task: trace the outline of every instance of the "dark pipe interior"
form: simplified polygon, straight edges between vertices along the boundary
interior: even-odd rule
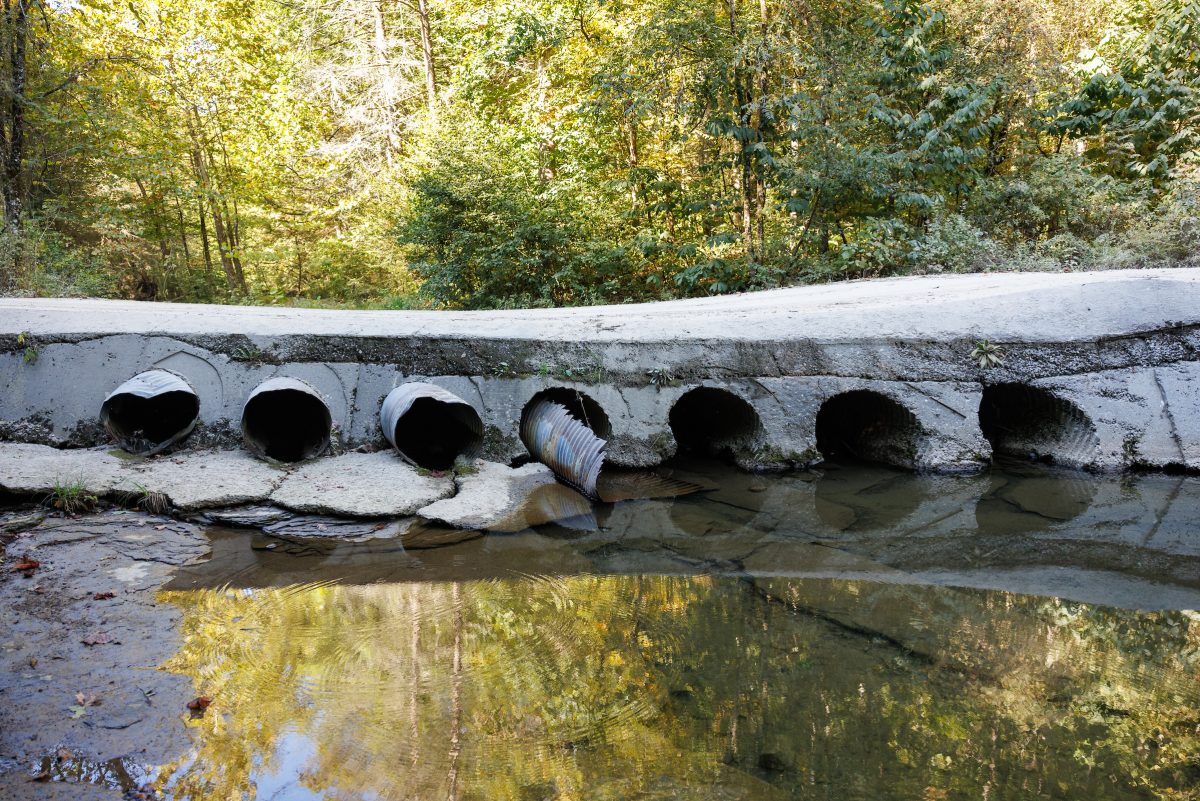
[[[316,456],[329,445],[332,421],[328,409],[320,399],[308,393],[294,389],[280,389],[259,393],[248,402],[243,415],[243,430],[248,441],[267,457],[280,461],[292,462]]]
[[[397,449],[416,464],[431,470],[445,470],[451,468],[460,454],[476,452],[483,440],[479,432],[482,427],[477,413],[470,407],[460,404],[451,404],[427,397],[417,398],[397,422],[394,434],[394,441]]]
[[[143,453],[162,443],[172,439],[193,425],[199,413],[199,400],[196,395],[183,391],[174,391],[147,398],[131,394],[120,394],[111,398],[106,405],[107,421],[110,431],[116,435],[123,447],[134,453]]]
[[[698,387],[683,394],[674,404],[669,414],[669,423],[677,443],[679,453],[717,454],[739,444],[750,442],[761,426],[758,415],[750,404],[731,392],[720,388]]]
[[[588,395],[573,389],[561,387],[554,387],[539,392],[527,403],[523,411],[522,422],[524,422],[524,417],[539,399],[548,399],[565,407],[571,415],[585,424],[600,438],[607,438],[611,432],[611,425],[602,407]]]
[[[866,390],[858,390],[837,395],[829,399],[821,406],[816,419],[817,448],[826,460],[855,459],[906,468],[914,466],[920,431],[918,423],[914,415],[897,402],[879,393]]]
[[[1096,445],[1093,428],[1087,416],[1073,404],[1039,388],[1017,383],[985,386],[979,410],[979,424],[984,437],[991,443],[994,455],[1015,457],[1046,462],[1061,460],[1074,463],[1087,463]]]

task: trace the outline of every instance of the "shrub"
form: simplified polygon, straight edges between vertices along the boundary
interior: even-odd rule
[[[992,268],[1003,259],[1002,247],[959,214],[948,214],[934,218],[922,234],[913,240],[910,247],[909,258],[915,272],[922,273],[952,272],[956,273],[979,272]]]
[[[1122,230],[1145,211],[1146,198],[1131,185],[1118,179],[1093,173],[1081,160],[1072,156],[1059,155],[1034,159],[1017,167],[1013,173],[982,180],[972,194],[965,212],[968,219],[992,238],[1008,243],[1039,240],[1064,233],[1091,239],[1107,232]]]
[[[0,292],[43,296],[106,297],[116,293],[115,280],[102,258],[38,219],[26,219],[19,229],[0,228]]]

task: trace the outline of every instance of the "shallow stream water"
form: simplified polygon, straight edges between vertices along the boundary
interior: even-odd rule
[[[1200,479],[1157,475],[1112,478],[1015,466],[972,478],[922,477],[864,465],[830,469],[821,474],[757,476],[697,463],[677,473],[720,489],[674,500],[632,501],[590,509],[544,498],[530,505],[530,521],[544,520],[553,507],[568,519],[502,534],[473,535],[422,526],[396,541],[337,544],[214,528],[212,560],[180,571],[160,597],[182,610],[183,648],[163,667],[192,676],[196,693],[215,699],[208,713],[194,721],[194,750],[156,772],[166,797],[177,799],[837,799],[1195,799],[1200,793],[1200,556]]]

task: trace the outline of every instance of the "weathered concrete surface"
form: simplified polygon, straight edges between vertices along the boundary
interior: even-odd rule
[[[122,482],[117,488],[136,491],[140,488],[165,495],[176,508],[185,511],[201,508],[230,506],[253,502],[269,496],[289,475],[284,469],[258,460],[247,453],[239,451],[216,451],[176,454],[168,457],[130,463],[121,473]],[[0,447],[0,458],[5,450]]]
[[[539,488],[557,484],[555,477],[549,468],[542,464],[530,463],[518,468],[477,460],[473,465],[475,472],[457,478],[458,492],[452,497],[437,501],[419,510],[418,514],[424,518],[445,523],[454,527],[476,530],[506,528],[505,523],[518,518],[522,521],[516,528],[524,528],[525,524],[521,512],[528,499]]]
[[[486,425],[486,457],[506,461],[524,453],[516,434],[522,410],[534,394],[549,387],[576,388],[599,403],[611,423],[609,459],[618,465],[649,466],[673,454],[677,447],[669,416],[674,403],[684,392],[701,385],[724,389],[750,403],[762,425],[734,454],[748,467],[810,462],[818,457],[814,419],[822,404],[840,393],[866,389],[894,399],[917,417],[920,435],[902,444],[916,469],[970,470],[988,461],[992,446],[980,433],[977,415],[984,388],[1010,381],[1045,387],[1084,412],[1097,440],[1087,453],[1048,454],[1081,466],[1103,469],[1173,464],[1200,470],[1200,269],[1056,274],[1030,273],[888,279],[645,305],[493,312],[364,312],[180,305],[106,301],[0,299],[0,439],[88,446],[106,441],[95,419],[104,395],[136,372],[158,366],[186,377],[201,397],[200,425],[188,442],[235,444],[241,407],[252,388],[276,374],[301,378],[323,394],[335,422],[335,447],[384,444],[378,425],[379,405],[389,390],[407,380],[428,380],[451,390],[475,407]],[[1004,348],[1004,365],[984,370],[969,356],[974,343],[983,338]],[[29,334],[39,358],[28,365],[16,340],[21,331]]]
[[[422,475],[390,452],[370,454],[351,453],[332,458],[315,460],[299,467],[269,496],[272,502],[300,512],[367,517],[406,516],[437,500],[451,496],[455,490],[451,476]]]
[[[103,496],[113,491],[123,480],[122,473],[123,461],[105,450],[87,449],[61,450],[41,445],[10,443],[0,443],[4,455],[0,460],[0,489],[19,495],[48,495],[58,486],[72,485],[88,495]]]
[[[49,496],[58,485],[76,484],[99,499],[107,496],[136,505],[151,493],[161,493],[175,509],[185,512],[269,501],[296,512],[363,517],[395,517],[412,515],[421,508],[455,493],[453,477],[424,475],[390,453],[359,454],[351,453],[292,466],[270,465],[239,451],[188,452],[146,460],[120,458],[107,451],[92,449],[59,450],[48,446],[0,442],[0,490],[20,495]]]

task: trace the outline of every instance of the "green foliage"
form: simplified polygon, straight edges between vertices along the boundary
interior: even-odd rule
[[[990,368],[1004,365],[1004,349],[1000,346],[992,343],[986,339],[976,341],[969,357],[978,363],[979,368]]]
[[[97,496],[89,492],[83,479],[69,481],[61,480],[56,480],[53,490],[44,500],[44,504],[62,512],[67,515],[74,515],[79,513],[93,510],[98,502]]]
[[[1086,81],[1079,92],[1056,107],[1046,128],[1054,134],[1089,138],[1088,156],[1116,174],[1164,181],[1183,165],[1195,164],[1200,147],[1200,4],[1194,0],[1135,0],[1124,11],[1120,25],[1093,50],[1084,51],[1085,62],[1078,66]]]
[[[620,278],[628,273],[624,252],[601,242],[597,206],[584,204],[587,197],[539,179],[536,165],[522,157],[521,141],[497,139],[472,125],[454,135],[460,146],[440,148],[447,155],[421,168],[413,180],[410,204],[397,229],[400,240],[414,249],[410,266],[422,280],[421,294],[441,304],[459,308],[579,305],[597,301],[620,289]]]
[[[1,164],[0,292],[357,308],[484,308],[642,301],[886,274],[1181,264],[1194,261],[1194,196],[1200,131],[1199,4],[1194,0],[866,0],[744,3],[683,0],[560,3],[520,0],[498,6],[463,0],[367,4],[352,0],[254,0],[33,3],[22,4],[39,22],[22,26],[18,12],[0,21],[0,80],[15,102],[0,104],[5,142],[23,137],[16,164]],[[13,59],[23,42],[27,60],[23,74]]]
[[[646,371],[647,379],[648,384],[658,390],[668,386],[674,386],[678,381],[671,372],[666,368],[653,368]]]
[[[877,88],[866,96],[868,118],[880,128],[877,143],[867,150],[885,166],[885,183],[871,187],[876,200],[903,218],[922,220],[950,197],[966,192],[984,164],[983,139],[1001,120],[988,112],[992,89],[975,80],[957,81],[951,71],[955,52],[947,31],[945,13],[917,0],[885,0],[866,24],[875,36],[880,69],[874,80]]]
[[[39,347],[35,339],[27,332],[20,332],[17,336],[16,340],[18,347],[23,348],[22,357],[23,363],[28,365],[36,363],[40,355]]]

